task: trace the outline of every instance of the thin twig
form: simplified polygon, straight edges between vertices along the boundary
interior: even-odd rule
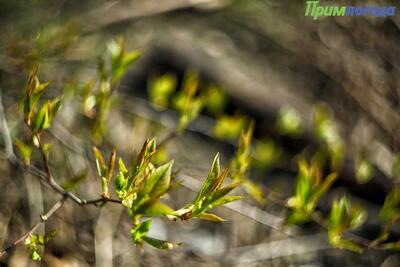
[[[42,221],[40,221],[30,228],[30,230],[25,233],[13,242],[6,248],[0,252],[0,258],[5,255],[11,250],[26,239],[31,235],[39,228],[41,224],[45,223],[58,209],[62,207],[64,203],[67,198],[63,197],[58,201],[44,214],[40,216],[41,220]]]

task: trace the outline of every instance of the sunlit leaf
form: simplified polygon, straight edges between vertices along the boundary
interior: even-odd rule
[[[245,116],[239,115],[227,116],[229,115],[222,115],[222,116],[218,118],[215,125],[213,129],[213,135],[217,138],[219,139],[232,140],[238,137],[240,134],[246,123],[247,119]]]
[[[194,202],[196,202],[198,201],[209,194],[212,187],[220,172],[219,154],[218,152],[214,158],[210,171],[207,177]]]
[[[357,181],[361,184],[367,183],[370,179],[371,180],[374,174],[374,168],[372,164],[367,160],[363,158],[362,159],[358,159],[356,163],[356,175]]]
[[[131,234],[132,240],[135,245],[139,245],[142,244],[142,240],[144,236],[146,236],[148,232],[150,229],[152,222],[151,220],[147,220],[142,222],[137,225],[131,230]]]
[[[218,115],[222,113],[224,110],[226,106],[227,102],[227,97],[223,90],[219,87],[213,84],[205,88],[206,94],[206,102],[205,107],[208,112],[214,115]]]
[[[386,196],[383,206],[380,211],[380,216],[382,220],[387,221],[395,221],[400,219],[400,187],[398,186],[394,188],[393,188],[391,192]]]
[[[292,135],[293,136],[297,136],[302,133],[303,129],[302,128],[302,121],[298,111],[291,107],[283,107],[279,112],[276,124],[278,129],[279,130],[284,134]]]
[[[172,94],[175,90],[177,81],[176,80],[176,76],[175,76],[171,74],[165,74],[161,76],[156,78],[151,79],[148,91],[150,100],[154,105],[156,108],[161,109],[165,108],[168,106],[169,100]]]
[[[226,221],[226,220],[214,214],[204,212],[202,213],[197,217],[200,219],[211,221],[218,222],[222,222]]]

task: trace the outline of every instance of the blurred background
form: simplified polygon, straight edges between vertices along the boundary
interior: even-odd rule
[[[46,96],[63,95],[63,108],[46,137],[46,142],[51,143],[51,167],[59,183],[83,198],[92,199],[99,196],[100,184],[96,175],[91,146],[96,143],[106,151],[116,146],[120,156],[128,158],[148,138],[156,136],[161,140],[174,130],[178,116],[172,108],[160,110],[149,101],[151,89],[158,76],[170,75],[179,88],[191,73],[196,73],[200,86],[212,96],[205,110],[183,135],[170,141],[162,153],[175,161],[175,170],[182,186],[170,193],[167,202],[176,209],[192,199],[206,175],[215,153],[219,151],[225,166],[237,148],[237,139],[246,121],[255,120],[253,163],[249,176],[264,192],[271,189],[287,197],[293,194],[299,158],[330,158],[325,170],[337,170],[340,176],[318,207],[321,211],[329,211],[331,200],[344,194],[367,209],[369,216],[359,234],[372,239],[380,232],[379,210],[387,194],[399,180],[394,168],[400,145],[400,15],[386,18],[370,17],[329,17],[316,20],[304,16],[304,1],[252,0],[155,0],[86,1],[0,0],[0,86],[2,103],[12,138],[22,140],[28,136],[20,114],[20,104],[29,72],[35,66],[39,65],[39,76],[42,81],[52,81]],[[170,251],[134,247],[129,234],[130,224],[125,209],[111,203],[103,207],[80,207],[69,201],[38,232],[56,229],[58,233],[55,239],[46,246],[42,264],[29,260],[27,251],[22,244],[0,260],[0,266],[302,266],[400,266],[399,256],[389,251],[369,250],[361,254],[335,249],[328,244],[325,231],[312,223],[290,228],[282,227],[287,210],[271,202],[261,204],[251,198],[219,208],[216,212],[228,221],[221,223],[203,221],[173,222],[155,219],[150,233],[156,237],[185,242],[181,247]],[[3,156],[0,165],[0,247],[4,247],[30,228],[58,197],[35,177],[20,170],[14,170]],[[118,86],[115,100],[104,122],[104,135],[101,140],[91,137],[91,105],[83,85],[96,77],[99,65],[112,39],[124,38],[126,51],[139,50],[142,56],[127,71]],[[324,1],[324,4],[341,5],[399,5],[397,1]],[[389,236],[398,241],[400,231],[398,224]],[[39,155],[33,153],[31,163],[41,167]]]

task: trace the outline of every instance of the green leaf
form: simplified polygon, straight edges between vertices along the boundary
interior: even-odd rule
[[[151,220],[147,220],[140,223],[133,228],[132,227],[131,234],[132,240],[134,244],[134,245],[138,245],[142,244],[142,240],[145,235],[146,237],[146,235],[150,229],[152,221]]]
[[[274,141],[271,139],[265,139],[262,141],[257,141],[254,150],[254,155],[253,157],[255,162],[254,163],[255,167],[257,167],[261,169],[266,169],[266,170],[271,168],[278,164],[282,156],[283,152],[282,148]]]
[[[380,218],[385,221],[396,221],[400,219],[400,187],[398,186],[394,188],[393,188],[391,192],[386,196],[383,206],[380,211]]]
[[[165,74],[155,79],[151,79],[148,91],[150,100],[156,108],[161,109],[167,108],[169,101],[170,98],[173,92],[175,91],[176,87],[176,76],[171,74]]]
[[[93,151],[95,156],[97,169],[98,171],[99,176],[103,177],[104,176],[106,175],[107,167],[106,167],[104,159],[101,152],[98,148],[94,147],[93,146]]]
[[[332,234],[328,234],[329,238],[329,241],[332,246],[340,249],[344,249],[352,251],[358,253],[362,253],[363,251],[363,247],[353,241],[349,240],[342,239],[341,236],[337,235],[330,233]]]
[[[398,250],[396,251],[400,250],[400,241],[396,242],[392,242],[383,244],[383,246],[385,249],[392,250]]]
[[[333,183],[337,178],[337,174],[336,173],[332,173],[325,178],[321,185],[318,186],[318,187],[312,195],[310,199],[310,208],[309,206],[310,211],[314,209],[317,204],[317,203],[322,196],[327,192]]]
[[[232,140],[238,137],[245,126],[247,119],[245,116],[239,115],[227,116],[229,115],[222,115],[222,116],[218,118],[215,125],[213,129],[213,136],[214,136],[219,139],[226,140]]]
[[[117,174],[114,182],[115,190],[116,193],[120,199],[124,198],[125,194],[126,195],[128,188],[128,179],[126,176],[128,175],[128,171],[122,159],[123,158],[119,158],[118,163],[119,167],[119,171],[118,174]]]
[[[30,252],[30,256],[32,260],[37,261],[41,261],[42,259],[41,255],[40,254],[37,249],[31,249]]]
[[[367,212],[360,206],[352,206],[350,212],[350,227],[351,229],[355,229],[363,225],[367,218]]]
[[[141,150],[138,156],[136,165],[135,174],[136,174],[143,170],[147,165],[150,161],[151,159],[154,155],[156,151],[156,139],[154,138],[146,140],[146,141],[143,145]]]
[[[225,196],[240,185],[240,183],[233,183],[229,185],[221,188],[217,190],[210,196],[209,201],[211,203]]]
[[[309,221],[310,220],[309,215],[304,212],[304,211],[297,209],[292,209],[294,210],[290,210],[285,223],[287,224],[291,224],[298,225]]]
[[[159,178],[150,194],[152,198],[157,198],[161,196],[169,190],[170,186],[171,177],[171,173],[173,162],[174,161],[171,161],[161,166],[165,166],[166,170],[163,175]]]
[[[218,222],[222,222],[226,221],[226,220],[214,214],[204,212],[200,214],[197,217],[200,219],[211,221]]]
[[[158,201],[152,204],[144,210],[143,215],[146,216],[153,217],[151,216],[156,216],[165,215],[163,216],[169,215],[173,215],[175,214],[174,210],[167,205]]]
[[[211,85],[206,88],[206,97],[205,106],[208,112],[214,115],[216,115],[221,114],[224,110],[226,106],[227,102],[227,97],[223,90],[219,87],[215,85]],[[239,131],[238,135],[241,132]]]
[[[125,53],[122,64],[125,70],[130,64],[131,64],[135,62],[138,58],[139,59],[142,54],[142,52],[138,50],[135,50]]]
[[[37,94],[40,93],[49,86],[50,83],[49,82],[41,83],[38,80],[38,82],[34,90],[33,89],[33,94]]]
[[[246,178],[242,183],[243,186],[247,193],[248,194],[255,199],[258,203],[262,205],[265,204],[266,199],[264,194],[260,186],[250,180]]]
[[[242,131],[241,136],[240,134],[238,149],[230,165],[231,169],[231,176],[234,181],[241,181],[246,179],[245,175],[247,171],[250,166],[251,160],[251,143],[253,135],[255,125],[252,120],[246,130]]]
[[[150,194],[154,196],[159,196],[159,194],[162,194],[168,189],[171,177],[171,173],[173,162],[174,161],[171,161],[157,168],[152,172],[150,174],[147,179],[145,183],[145,185],[142,191],[143,194]]]
[[[374,168],[372,164],[368,161],[365,159],[358,159],[356,165],[356,175],[357,181],[361,184],[367,183],[367,182],[371,180],[374,174]]]
[[[194,201],[194,203],[198,202],[200,200],[204,197],[210,194],[210,191],[215,181],[219,175],[220,171],[219,154],[218,152],[214,158],[211,168],[207,177],[202,187]]]
[[[392,174],[393,178],[397,181],[400,181],[400,154],[397,154],[395,157],[392,168]]]
[[[43,105],[42,105],[35,119],[33,126],[34,131],[37,132],[43,130],[44,130],[50,127],[50,123],[49,110],[48,103]]]
[[[336,230],[346,224],[346,220],[348,209],[348,202],[346,197],[342,197],[338,202],[338,200],[334,200],[331,210],[329,222],[330,224],[330,229],[335,230]]]
[[[58,97],[54,99],[51,102],[51,117],[53,118],[57,115],[60,110],[62,105],[62,101],[60,97]]]
[[[108,166],[105,165],[105,162],[101,152],[95,147],[93,147],[94,155],[95,153],[96,163],[101,182],[102,194],[105,197],[109,197],[109,183],[113,175],[115,163],[116,153],[114,148],[112,152],[109,159]]]
[[[231,202],[241,200],[245,198],[244,196],[230,196],[230,195],[221,198],[215,201],[208,206],[210,209],[215,207],[224,205]]]
[[[279,131],[280,131],[284,134],[287,134],[293,136],[297,136],[301,134],[303,130],[302,123],[302,121],[300,115],[296,109],[289,107],[282,107],[279,113],[276,124]]]
[[[123,158],[119,158],[118,162],[119,168],[120,171],[124,173],[128,173],[128,171],[122,159]]]
[[[172,249],[177,247],[181,245],[183,243],[177,242],[173,242],[169,241],[161,240],[146,236],[144,236],[143,239],[146,243],[156,248],[161,249]]]
[[[19,152],[23,159],[25,164],[29,165],[31,156],[33,151],[31,146],[26,144],[20,140],[18,139],[16,139],[15,142],[15,144]]]

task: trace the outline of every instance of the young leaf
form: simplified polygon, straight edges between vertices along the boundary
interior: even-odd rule
[[[33,130],[36,132],[40,132],[38,131],[44,130],[50,127],[50,119],[48,103],[47,104],[43,104],[38,113],[36,117],[33,126]]]
[[[164,215],[164,216],[171,215],[175,215],[175,211],[167,205],[158,201],[152,204],[148,207],[144,209],[143,214],[145,216],[149,216],[149,217],[153,216],[157,216]]]
[[[398,186],[394,188],[393,188],[391,192],[386,196],[383,206],[381,209],[380,214],[380,218],[385,221],[396,221],[400,219],[400,187]]]
[[[284,134],[287,134],[295,137],[301,134],[303,130],[302,127],[302,121],[298,111],[293,108],[289,107],[283,107],[280,111],[277,120],[276,124],[279,131],[280,131]]]
[[[131,234],[132,240],[134,244],[134,245],[138,245],[142,244],[142,240],[145,235],[146,237],[146,235],[150,229],[152,221],[151,220],[147,220],[140,223],[133,228],[132,227]]]
[[[230,195],[221,198],[215,201],[208,206],[208,208],[215,208],[215,207],[224,205],[231,202],[240,200],[244,199],[244,196],[230,196]]]
[[[332,173],[325,178],[321,185],[318,185],[317,189],[315,191],[312,195],[310,199],[310,205],[309,209],[312,210],[314,209],[317,204],[317,203],[322,196],[326,193],[337,178],[337,174],[336,173]]]
[[[226,220],[214,214],[204,212],[202,213],[197,217],[200,219],[211,221],[218,222],[222,222],[226,221]]]
[[[23,159],[25,164],[29,165],[30,162],[30,158],[32,154],[32,150],[33,151],[31,146],[26,144],[20,140],[18,139],[16,139],[15,144],[19,152]]]
[[[143,189],[141,193],[146,194],[150,194],[154,196],[159,196],[159,195],[164,193],[168,188],[170,183],[172,166],[173,165],[173,161],[171,161],[157,168],[152,172],[150,174],[146,181]]]
[[[400,181],[400,154],[397,154],[395,157],[392,168],[392,174],[393,178],[397,181]]]
[[[220,172],[219,154],[218,152],[214,158],[210,171],[202,187],[194,201],[194,203],[198,202],[200,200],[204,197],[208,195],[210,192],[211,187],[213,186],[214,182],[217,178],[218,177]]]
[[[223,115],[219,117],[213,129],[213,134],[216,138],[224,140],[232,140],[238,137],[239,136],[247,121],[247,117],[240,115],[235,115],[231,116]]]
[[[374,168],[372,164],[367,160],[363,158],[359,159],[358,159],[356,163],[356,175],[357,181],[361,184],[367,183],[367,182],[371,180],[374,174]]]
[[[146,236],[144,236],[143,239],[146,243],[156,248],[161,249],[172,249],[177,247],[181,245],[183,243],[177,242],[173,242],[169,241],[161,240]]]
[[[148,89],[149,97],[150,100],[156,108],[161,109],[166,108],[168,105],[169,100],[172,94],[176,88],[176,76],[175,76],[171,74],[165,74],[160,77],[153,79],[150,80],[150,84]]]

